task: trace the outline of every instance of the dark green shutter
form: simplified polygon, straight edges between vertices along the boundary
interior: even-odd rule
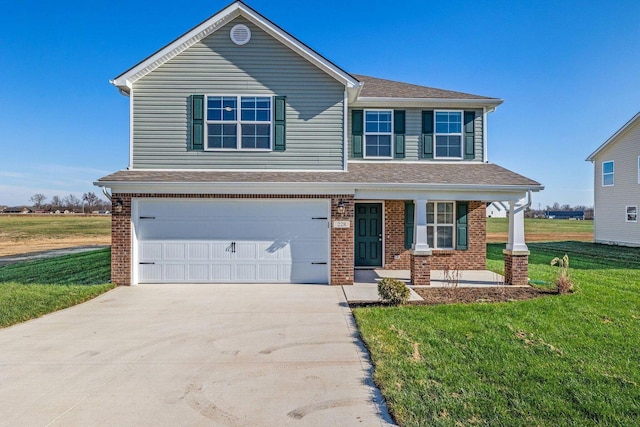
[[[363,145],[364,123],[364,114],[363,110],[352,110],[352,158],[363,158]]]
[[[461,250],[468,250],[468,211],[469,209],[468,202],[456,202],[456,249]]]
[[[475,116],[475,111],[464,111],[464,159],[471,160],[475,158],[474,124]]]
[[[434,156],[433,150],[434,150],[434,111],[422,111],[422,133],[419,145],[419,158],[432,159]]]
[[[273,121],[274,129],[273,133],[274,141],[274,151],[285,151],[286,147],[286,97],[282,96],[274,96],[273,99],[274,106],[273,111]]]
[[[394,158],[400,159],[405,157],[405,115],[406,115],[404,110],[394,110],[394,147],[395,145],[394,154]]]
[[[201,151],[204,150],[204,95],[191,95],[191,144],[190,146],[191,150]]]
[[[405,201],[404,229],[405,236],[404,237],[404,245],[405,249],[411,249],[413,244],[414,228],[414,224],[415,206],[413,201]]]

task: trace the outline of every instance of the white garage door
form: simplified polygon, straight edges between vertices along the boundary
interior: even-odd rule
[[[138,283],[274,282],[295,283],[329,283],[329,200],[272,199],[256,200],[161,200],[138,200],[134,206],[134,217],[137,242]]]

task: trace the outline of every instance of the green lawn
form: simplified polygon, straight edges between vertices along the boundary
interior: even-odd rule
[[[4,327],[33,318],[83,302],[111,289],[114,286],[108,283],[110,275],[110,249],[103,249],[94,251],[16,264],[0,267],[0,327]]]
[[[525,218],[525,233],[541,234],[556,233],[560,234],[585,233],[593,233],[594,221],[564,220],[541,219]],[[508,218],[487,218],[487,233],[508,233]]]
[[[0,215],[0,236],[4,240],[19,240],[35,238],[65,238],[77,236],[110,236],[111,228],[111,216],[107,215],[97,216],[71,215]]]
[[[553,282],[558,270],[548,264],[553,257],[569,253],[576,290],[574,294],[510,303],[386,308],[357,308],[354,312],[361,333],[370,350],[375,367],[374,379],[380,387],[395,418],[403,426],[445,425],[572,426],[611,425],[640,426],[640,249],[603,246],[581,242],[531,243],[530,276],[532,280]],[[488,269],[502,271],[502,244],[488,245]]]

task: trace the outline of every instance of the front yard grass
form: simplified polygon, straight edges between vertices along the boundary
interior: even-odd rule
[[[525,301],[491,304],[357,308],[354,312],[359,329],[370,351],[375,367],[374,379],[380,387],[394,417],[402,426],[475,425],[543,426],[640,425],[640,249],[613,247],[581,242],[530,243],[530,277],[536,281],[553,283],[559,270],[549,265],[551,258],[568,253],[571,261],[571,277],[576,285],[575,293],[561,296],[551,296]],[[505,245],[488,245],[488,268],[501,273],[503,266],[501,250]]]
[[[4,327],[27,320],[89,300],[114,287],[108,283],[110,275],[110,248],[53,258],[15,264],[0,267],[0,327]]]

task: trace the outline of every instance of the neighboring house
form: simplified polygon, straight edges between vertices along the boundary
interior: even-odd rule
[[[486,218],[508,218],[508,206],[501,202],[492,202],[487,204],[486,211]]]
[[[640,113],[638,113],[586,159],[594,163],[594,242],[601,243],[630,246],[640,246],[640,224],[638,220],[638,210],[640,203]]]
[[[169,282],[272,282],[353,284],[355,268],[411,269],[413,284],[429,284],[431,268],[486,269],[486,201],[507,201],[513,214],[505,257],[507,283],[527,283],[528,250],[524,240],[523,212],[528,193],[544,188],[537,182],[486,161],[486,118],[503,100],[352,74],[337,66],[242,2],[235,2],[111,81],[130,100],[131,132],[129,168],[97,180],[96,184],[112,192],[112,281],[118,285]]]
[[[26,214],[33,213],[33,210],[28,207],[20,206],[18,207],[5,207],[2,211],[2,213],[9,214]]]
[[[578,211],[545,211],[545,219],[566,219],[585,220],[585,212],[582,210]]]

